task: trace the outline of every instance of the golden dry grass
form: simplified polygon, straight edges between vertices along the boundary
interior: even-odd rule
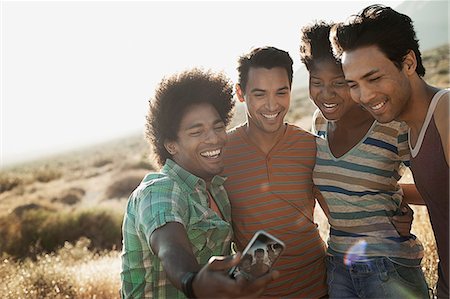
[[[88,250],[89,240],[81,239],[74,246],[68,243],[55,254],[47,254],[39,256],[36,261],[28,260],[18,263],[4,257],[0,266],[0,279],[2,283],[0,290],[1,297],[9,299],[16,298],[29,298],[33,299],[50,298],[118,298],[120,261],[119,252],[115,251],[105,252],[101,254],[94,254]]]
[[[75,245],[66,243],[64,247],[53,254],[46,254],[39,256],[35,262],[30,259],[20,262],[16,262],[9,258],[3,258],[0,265],[0,280],[2,284],[0,291],[1,297],[6,299],[21,298],[29,298],[33,299],[44,298],[91,298],[102,299],[117,298],[120,285],[120,252],[113,250],[95,254],[88,250],[89,240],[82,239]],[[425,249],[425,256],[422,262],[422,266],[429,286],[434,287],[437,280],[437,258],[434,237],[428,219],[426,208],[413,206],[415,218],[412,231],[421,239]],[[325,240],[329,229],[327,220],[320,208],[317,208],[315,214],[316,222],[318,223],[321,235]]]

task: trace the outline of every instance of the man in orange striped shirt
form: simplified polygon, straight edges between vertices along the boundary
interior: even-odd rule
[[[239,82],[236,86],[236,93],[240,101],[246,103],[247,122],[229,132],[229,141],[224,151],[225,159],[225,169],[223,173],[228,178],[225,184],[232,207],[232,222],[238,249],[242,250],[256,231],[262,229],[280,238],[286,245],[286,249],[275,265],[275,269],[280,270],[281,276],[269,285],[264,295],[265,297],[319,298],[327,295],[325,261],[325,245],[313,220],[315,201],[313,194],[312,171],[315,163],[316,151],[315,136],[298,127],[284,122],[284,118],[289,108],[293,72],[292,67],[293,61],[287,52],[273,47],[256,48],[248,54],[239,58]]]

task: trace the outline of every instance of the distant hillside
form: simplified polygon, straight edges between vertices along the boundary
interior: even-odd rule
[[[424,51],[438,47],[449,43],[449,4],[448,0],[433,1],[430,0],[426,1],[404,1],[394,9],[409,16],[413,20],[421,51]]]
[[[428,82],[439,87],[446,88],[450,87],[450,77],[449,73],[450,67],[450,60],[449,56],[450,50],[450,43],[442,46],[426,51],[422,53],[422,57],[426,72],[424,79]]]

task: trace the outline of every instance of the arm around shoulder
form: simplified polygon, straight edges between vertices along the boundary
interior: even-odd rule
[[[409,204],[424,205],[425,203],[422,197],[416,187],[415,184],[400,184],[403,190],[403,201]]]
[[[330,212],[327,204],[325,199],[319,190],[317,186],[314,186],[313,189],[313,194],[323,211],[325,215],[326,215],[328,219],[330,215]]]

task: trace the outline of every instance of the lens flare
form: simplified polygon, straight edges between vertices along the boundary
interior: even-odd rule
[[[360,240],[350,248],[344,257],[344,264],[348,266],[350,266],[352,263],[361,259],[365,259],[365,255],[367,244],[368,243],[364,240]]]

